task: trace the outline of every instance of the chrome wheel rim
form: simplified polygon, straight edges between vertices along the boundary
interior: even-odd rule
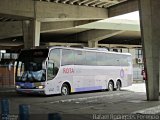
[[[109,85],[109,91],[113,91],[113,86],[110,82]]]
[[[117,83],[117,90],[120,90],[121,86],[120,87],[120,83]]]
[[[65,87],[62,87],[62,93],[63,95],[67,95],[68,94],[68,90],[67,87],[63,86]]]

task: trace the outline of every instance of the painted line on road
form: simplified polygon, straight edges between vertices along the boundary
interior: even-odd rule
[[[58,103],[70,102],[79,101],[89,100],[94,99],[108,97],[119,96],[120,95],[124,95],[127,93],[113,93],[115,94],[103,95],[95,96],[91,97],[87,97],[77,98],[69,99],[61,100],[50,102],[51,104]]]
[[[135,113],[148,114],[155,114],[160,113],[160,105],[159,105],[155,107],[151,107],[146,109],[139,110],[131,113],[137,114]]]

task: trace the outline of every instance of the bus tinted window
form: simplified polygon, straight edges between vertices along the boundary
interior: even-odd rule
[[[115,66],[120,66],[120,56],[116,54],[112,54],[112,56],[110,53],[111,59],[112,60],[110,60],[112,65]]]
[[[54,62],[54,66],[59,68],[60,64],[60,49],[53,49],[55,50],[51,50],[49,57],[49,61],[50,60]]]
[[[72,50],[64,49],[62,51],[62,66],[67,65],[74,65],[74,55]]]
[[[104,64],[107,66],[115,66],[116,65],[115,61],[116,61],[113,55],[114,54],[105,54],[106,63]]]
[[[128,55],[116,54],[107,53],[103,53],[97,52],[97,65],[100,66],[128,66],[132,63],[130,63],[131,59],[129,58],[132,58]]]
[[[86,65],[97,65],[96,54],[96,52],[86,52]]]
[[[129,60],[130,62],[129,57],[130,56],[125,55],[121,55],[120,59],[121,65],[122,66],[129,66]]]
[[[106,60],[106,54],[104,53],[97,53],[97,65],[99,66],[103,66],[107,65]]]
[[[76,50],[78,51],[74,51],[75,59],[75,65],[84,65],[85,63],[85,52],[84,51],[80,51]]]
[[[42,69],[42,62],[47,58],[48,54],[48,49],[35,49],[31,50],[25,50],[21,51],[21,52],[18,58],[18,61],[22,61],[20,62],[24,63],[24,70],[26,71],[32,69],[34,70],[32,71],[38,71]]]

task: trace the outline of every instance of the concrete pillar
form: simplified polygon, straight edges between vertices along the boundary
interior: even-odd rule
[[[141,24],[142,41],[144,52],[145,65],[147,73],[146,89],[147,95],[147,100],[151,101],[154,100],[159,100],[159,63],[160,37],[160,4],[159,0],[139,0]]]
[[[88,41],[88,47],[93,48],[99,47],[98,46],[98,41]]]
[[[24,48],[31,48],[37,46],[39,46],[40,42],[40,27],[41,23],[39,21],[35,20],[29,20],[31,21],[27,20],[25,21],[23,21],[22,29],[23,29],[24,46]]]

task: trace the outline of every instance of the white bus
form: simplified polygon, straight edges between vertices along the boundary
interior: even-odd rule
[[[106,50],[102,49],[77,48],[61,47],[51,47],[49,48],[38,48],[22,50],[17,60],[16,70],[15,74],[16,86],[16,91],[19,93],[27,93],[48,95],[57,94],[67,95],[74,92],[78,92],[87,91],[109,89],[107,90],[112,91],[117,88],[119,91],[121,87],[131,86],[133,78],[132,67],[132,59],[130,53],[124,53],[110,52]]]

